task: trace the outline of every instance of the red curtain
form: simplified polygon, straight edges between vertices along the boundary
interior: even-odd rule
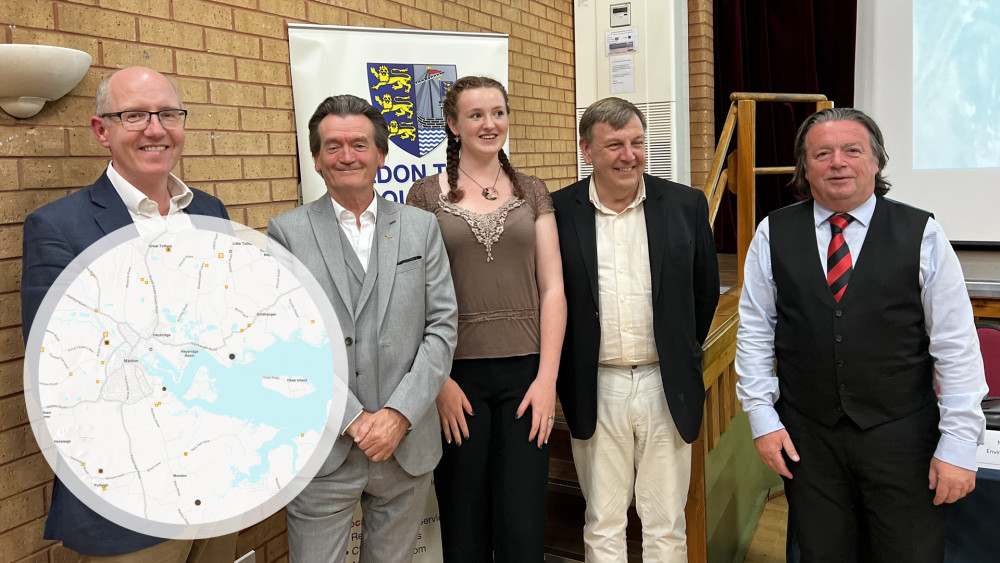
[[[733,92],[823,93],[839,107],[853,106],[857,5],[856,0],[714,0],[715,86],[716,139],[718,139],[731,103],[729,96]],[[792,166],[792,147],[797,126],[815,109],[811,104],[758,103],[756,122],[756,166]],[[788,186],[791,176],[758,176],[756,184],[757,222],[773,210],[795,202],[799,199],[792,187]],[[716,245],[723,252],[736,252],[735,217],[735,195],[727,193],[723,198],[715,224]],[[731,148],[735,148],[735,135]]]

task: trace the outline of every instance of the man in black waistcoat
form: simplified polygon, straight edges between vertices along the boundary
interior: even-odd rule
[[[880,130],[868,116],[858,110],[838,108],[820,111],[807,119],[796,136],[794,182],[807,200],[774,212],[760,224],[747,257],[744,288],[741,296],[736,369],[741,378],[736,391],[749,417],[760,459],[784,477],[792,534],[797,538],[804,562],[894,561],[939,563],[944,557],[946,504],[963,497],[975,487],[976,448],[984,440],[985,422],[979,403],[987,391],[971,307],[958,260],[939,224],[926,212],[883,198],[890,185],[881,175],[887,159]]]

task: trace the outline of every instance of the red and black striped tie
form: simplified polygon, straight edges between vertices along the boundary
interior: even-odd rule
[[[833,214],[829,219],[832,235],[827,254],[827,280],[836,301],[840,301],[845,291],[853,269],[851,255],[843,234],[843,229],[855,219],[847,213]]]

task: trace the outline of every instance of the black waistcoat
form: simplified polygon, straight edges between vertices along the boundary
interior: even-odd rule
[[[777,289],[775,347],[781,399],[777,405],[780,415],[783,404],[822,424],[833,427],[845,414],[863,430],[905,416],[935,400],[932,359],[928,352],[929,339],[924,325],[919,283],[920,246],[929,213],[879,197],[860,256],[851,249],[855,267],[841,302],[836,302],[825,278],[825,264],[818,264],[812,200],[774,211],[769,218],[772,271]]]

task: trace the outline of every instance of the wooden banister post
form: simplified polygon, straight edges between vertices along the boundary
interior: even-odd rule
[[[755,200],[755,100],[739,100],[737,122],[737,151],[738,159],[737,182],[737,213],[738,285],[742,287],[747,252],[756,227]]]

